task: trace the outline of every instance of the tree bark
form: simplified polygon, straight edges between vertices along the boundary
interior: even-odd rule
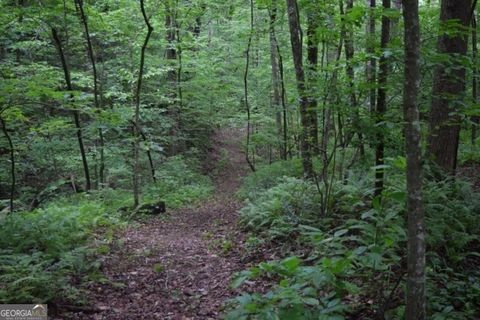
[[[370,111],[373,112],[376,110],[376,91],[375,87],[376,83],[376,60],[374,56],[375,54],[375,45],[376,41],[375,37],[376,31],[376,21],[375,16],[376,0],[370,0],[370,6],[368,22],[367,52],[370,57],[368,62],[367,71],[367,81],[371,87],[369,91],[369,103]]]
[[[318,155],[319,153],[318,129],[317,100],[315,96],[317,90],[315,84],[318,76],[317,74],[319,43],[316,33],[318,26],[318,17],[313,12],[317,10],[312,10],[307,19],[307,86],[308,99],[307,114],[310,123],[309,128],[308,138],[311,139],[312,155]]]
[[[384,165],[385,141],[385,125],[384,127],[386,108],[387,86],[389,66],[389,59],[386,55],[386,51],[390,38],[390,30],[391,22],[387,15],[383,15],[382,18],[381,45],[382,51],[382,55],[379,62],[378,89],[376,111],[376,125],[377,133],[375,165],[376,166],[375,175],[375,188],[374,195],[379,196],[383,192],[384,186],[385,173],[383,165]],[[383,10],[389,10],[391,6],[391,0],[382,0]]]
[[[406,313],[406,320],[426,320],[425,275],[425,235],[424,216],[422,198],[422,174],[421,151],[421,132],[417,97],[420,80],[420,29],[418,11],[418,0],[403,0],[405,56],[405,71],[403,104],[405,125],[405,138],[407,162],[407,195],[408,235]]]
[[[0,123],[2,127],[2,130],[6,139],[7,139],[9,145],[10,163],[11,187],[10,185],[10,199],[9,203],[10,207],[10,213],[13,213],[14,209],[14,204],[15,188],[16,184],[15,163],[15,158],[14,154],[15,152],[12,140],[8,132],[4,119],[0,117]]]
[[[355,73],[352,61],[354,57],[355,52],[354,45],[354,35],[353,26],[350,26],[349,30],[345,30],[345,51],[346,67],[346,71],[350,93],[349,94],[350,106],[353,110],[353,130],[352,137],[355,133],[358,135],[359,143],[358,147],[362,158],[365,154],[365,150],[363,140],[363,135],[360,127],[359,106],[357,97],[356,93],[355,82]],[[347,0],[346,6],[347,12],[351,11],[353,8],[354,0]]]
[[[179,109],[177,104],[178,94],[178,71],[177,34],[176,7],[173,7],[171,0],[168,0],[164,2],[165,4],[165,22],[167,46],[165,56],[168,62],[167,80],[169,88],[167,96],[169,100],[168,105],[168,112],[172,119],[173,123],[171,130],[172,142],[170,148],[170,153],[173,155],[177,154],[179,150],[177,143],[179,132]]]
[[[473,65],[472,74],[473,72],[472,79],[472,101],[474,104],[478,104],[478,55],[477,32],[477,20],[474,13],[471,19],[472,35],[472,57]],[[472,146],[476,144],[477,133],[480,120],[480,116],[477,115],[472,117],[472,123],[471,142]]]
[[[278,137],[279,141],[278,145],[281,159],[286,160],[286,148],[283,140],[282,109],[282,88],[278,53],[277,48],[277,40],[275,30],[275,26],[277,19],[277,9],[275,1],[273,1],[269,16],[270,16],[269,32],[270,48],[270,54],[272,77],[272,85],[273,89],[272,106],[275,116]]]
[[[461,101],[464,100],[465,88],[465,68],[458,59],[459,56],[465,56],[467,52],[468,37],[463,30],[458,30],[453,34],[450,29],[448,33],[444,33],[439,37],[437,45],[438,54],[449,55],[451,60],[447,63],[443,63],[437,66],[434,74],[433,91],[432,96],[433,96],[429,121],[428,153],[434,163],[442,169],[448,174],[454,174],[457,166],[457,157],[459,142],[461,119],[459,113]],[[457,20],[460,24],[466,28],[470,25],[470,18],[471,0],[442,0],[441,5],[440,22],[444,24],[453,19]],[[449,25],[449,29],[453,28]]]
[[[302,129],[300,139],[300,151],[302,159],[304,177],[309,178],[313,178],[314,174],[313,169],[312,157],[313,149],[313,140],[310,136],[312,123],[310,119],[308,107],[309,107],[308,98],[306,90],[305,75],[303,64],[302,43],[302,33],[299,18],[298,6],[296,0],[286,0],[288,15],[290,36],[293,60],[295,68],[297,87],[300,103],[300,117]]]
[[[145,24],[147,28],[147,33],[143,44],[141,49],[139,70],[137,82],[137,86],[135,94],[135,104],[134,123],[135,123],[133,131],[134,133],[134,165],[133,176],[134,198],[134,207],[138,207],[140,200],[140,195],[139,176],[140,172],[139,159],[139,145],[140,143],[139,138],[140,132],[139,128],[140,118],[140,107],[141,93],[144,69],[145,61],[145,54],[148,43],[152,33],[153,29],[146,14],[144,4],[144,0],[140,0],[140,7],[141,11]]]
[[[84,11],[83,4],[83,0],[76,0],[84,30],[87,47],[88,55],[92,66],[92,70],[94,83],[94,102],[95,108],[99,111],[101,107],[99,100],[98,78],[94,53],[87,18]],[[104,145],[104,141],[103,130],[100,128],[98,128],[99,139],[100,149],[100,158],[99,175],[100,185],[105,184],[105,168]]]
[[[246,160],[251,170],[255,173],[256,169],[254,163],[250,158],[250,152],[251,126],[251,113],[249,101],[248,96],[248,78],[250,63],[250,52],[252,41],[253,34],[254,30],[254,5],[253,0],[250,0],[250,32],[248,40],[247,48],[246,53],[246,63],[244,73],[244,101],[247,113],[247,131],[246,154]]]
[[[78,111],[74,109],[73,114],[74,122],[76,130],[77,138],[81,155],[85,178],[86,182],[86,186],[85,188],[87,191],[91,189],[91,183],[89,169],[84,145],[83,138],[82,130],[80,122],[80,116]],[[60,38],[56,29],[52,28],[51,30],[53,39],[58,51],[62,66],[67,90],[69,91],[73,91],[69,70],[65,54],[64,53]],[[73,99],[73,95],[71,95],[71,99]]]

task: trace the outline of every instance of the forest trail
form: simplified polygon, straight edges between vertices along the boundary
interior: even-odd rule
[[[96,284],[89,287],[90,295],[88,299],[92,312],[83,312],[69,313],[69,317],[75,319],[216,319],[220,316],[222,305],[233,293],[229,287],[232,274],[243,269],[237,245],[240,234],[236,230],[237,210],[241,207],[234,194],[240,184],[240,178],[246,174],[247,168],[241,148],[241,130],[225,129],[215,133],[210,154],[206,162],[206,169],[214,174],[215,189],[213,197],[195,207],[169,211],[167,216],[155,217],[127,228],[118,238],[123,244],[113,246],[110,253],[102,258],[102,270],[109,281],[104,284]]]

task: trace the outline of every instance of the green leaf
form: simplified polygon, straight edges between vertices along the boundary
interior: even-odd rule
[[[281,261],[281,265],[286,268],[289,272],[293,272],[296,271],[301,262],[301,261],[298,257],[294,256],[290,257],[289,257]]]

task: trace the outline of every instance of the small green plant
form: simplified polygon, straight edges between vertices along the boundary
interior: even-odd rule
[[[292,256],[277,262],[262,263],[258,266],[246,271],[239,273],[232,284],[233,287],[239,287],[247,280],[252,280],[262,277],[277,279],[277,285],[271,290],[265,294],[243,294],[230,302],[234,309],[228,314],[227,319],[343,319],[343,316],[348,309],[341,301],[340,296],[358,291],[356,286],[342,279],[348,273],[351,266],[350,260],[340,259],[322,259],[318,265],[312,266],[302,266],[302,262],[298,257]]]
[[[234,242],[230,240],[224,240],[221,247],[222,253],[225,254],[229,253],[234,247]]]
[[[206,231],[202,233],[202,239],[207,240],[208,240],[212,239],[214,235],[213,234],[213,233],[209,231]]]
[[[162,273],[164,270],[164,268],[162,264],[158,263],[156,263],[155,265],[154,263],[153,270],[156,273]]]

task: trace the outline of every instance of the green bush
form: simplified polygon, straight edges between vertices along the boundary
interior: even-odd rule
[[[191,204],[210,195],[213,190],[212,183],[208,177],[199,173],[198,162],[194,161],[187,162],[184,158],[180,156],[168,158],[156,172],[157,183],[148,187],[145,191],[145,196],[144,201],[154,203],[161,200],[166,202],[167,207],[172,208],[177,208],[187,204]]]
[[[285,177],[280,180],[279,184],[259,194],[251,201],[247,201],[246,205],[240,212],[240,223],[253,232],[262,234],[269,238],[281,238],[285,239],[297,231],[299,225],[310,223],[319,217],[321,211],[318,192],[313,184],[300,179],[290,177]]]
[[[470,185],[460,180],[446,180],[441,182],[432,182],[428,183],[425,189],[425,206],[428,231],[428,245],[432,251],[444,253],[445,257],[456,263],[464,259],[469,250],[468,249],[469,245],[477,243],[477,249],[480,242],[480,225],[478,222],[480,211],[480,195],[472,190]]]
[[[241,188],[238,193],[240,197],[244,198],[253,199],[255,198],[264,191],[277,185],[283,177],[292,177],[301,178],[303,174],[302,164],[301,159],[295,158],[287,161],[278,161],[268,165],[263,165],[257,168],[257,170],[245,177]]]
[[[257,293],[253,294],[244,294],[230,301],[231,310],[227,316],[227,319],[344,319],[344,314],[348,311],[348,307],[340,299],[348,294],[358,293],[358,287],[353,283],[347,280],[352,271],[352,257],[343,258],[333,257],[324,257],[312,266],[302,265],[302,261],[298,257],[292,256],[277,262],[263,263],[246,271],[239,273],[232,284],[235,289],[240,286],[247,280],[253,280],[261,277],[270,279],[276,282],[273,288],[263,295]]]
[[[0,303],[21,303],[46,302],[56,298],[69,299],[77,296],[77,290],[72,288],[70,284],[72,277],[80,277],[97,265],[93,260],[88,258],[94,249],[88,247],[88,239],[97,228],[113,228],[121,223],[114,212],[115,208],[109,207],[102,201],[95,201],[91,199],[92,195],[84,195],[84,197],[76,196],[72,199],[63,199],[53,203],[44,208],[29,212],[17,212],[3,218],[0,225]]]
[[[304,266],[293,257],[276,262],[262,263],[251,269],[238,274],[233,284],[236,288],[247,280],[266,279],[273,285],[266,294],[243,294],[231,301],[229,319],[342,319],[357,315],[356,305],[345,304],[345,299],[357,301],[371,300],[370,311],[379,310],[394,288],[399,296],[405,282],[403,272],[405,261],[407,240],[405,217],[405,178],[401,172],[391,172],[381,201],[377,198],[371,199],[371,179],[352,174],[345,184],[337,182],[332,186],[333,209],[328,217],[320,215],[318,193],[314,184],[292,177],[274,178],[265,173],[260,174],[265,185],[269,187],[258,192],[249,192],[250,197],[241,212],[241,223],[254,233],[253,238],[258,243],[257,237],[287,241],[296,239],[300,253],[309,252]],[[477,222],[480,211],[480,194],[474,192],[469,184],[458,179],[441,181],[426,181],[424,189],[428,252],[427,260],[428,314],[432,319],[471,319],[476,317],[480,308],[480,275],[476,267],[479,261],[480,235],[480,226]],[[403,319],[405,306],[401,305],[394,309],[385,311],[388,319]],[[247,179],[245,184],[253,183]]]

